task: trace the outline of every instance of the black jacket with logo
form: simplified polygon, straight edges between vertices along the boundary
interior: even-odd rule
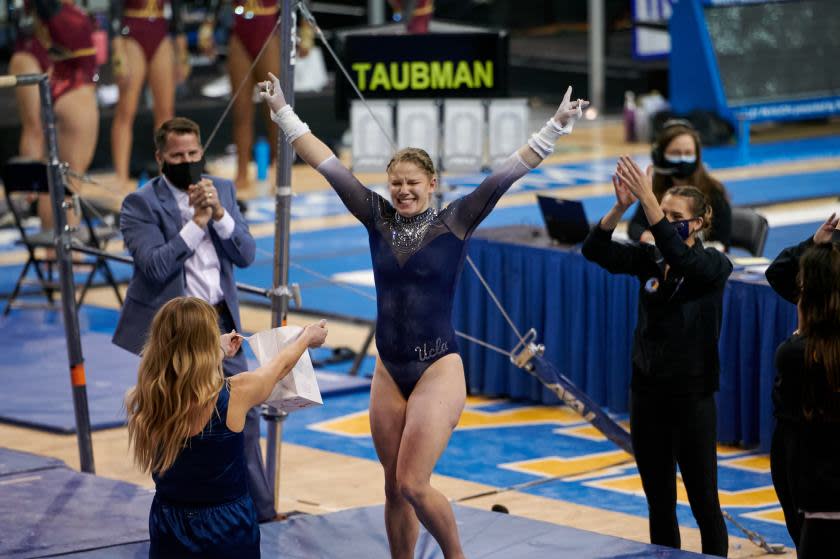
[[[712,248],[705,248],[698,239],[691,248],[683,242],[672,225],[664,218],[650,228],[657,246],[622,243],[611,240],[612,231],[604,231],[596,224],[583,244],[582,255],[610,272],[633,275],[640,280],[638,312],[632,360],[633,370],[631,385],[634,391],[679,395],[706,394],[718,390],[720,369],[718,348],[725,283],[732,271],[732,265],[726,255]]]

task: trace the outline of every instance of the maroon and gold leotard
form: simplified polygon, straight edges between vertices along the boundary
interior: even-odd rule
[[[73,89],[93,84],[97,73],[96,52],[93,41],[93,25],[87,13],[70,2],[55,0],[33,0],[36,13],[48,32],[49,38],[49,55],[53,63],[53,71],[50,79],[53,99],[55,101]]]
[[[241,43],[252,60],[257,57],[264,44],[275,30],[279,8],[276,0],[232,0],[233,23],[230,37],[235,37]],[[219,13],[226,0],[208,0],[208,12],[214,15],[217,22]]]
[[[278,7],[276,0],[242,0],[234,2],[232,35],[237,37],[244,47],[252,60],[257,57],[263,45],[274,30],[277,21]]]
[[[140,45],[147,63],[150,63],[160,45],[168,34],[183,34],[180,0],[170,0],[171,16],[168,22],[165,16],[164,5],[165,0],[112,0],[110,6],[111,28],[111,36],[121,36],[131,37]]]
[[[47,73],[53,64],[48,54],[49,41],[49,34],[47,30],[34,13],[32,4],[29,0],[25,0],[21,10],[15,10],[11,17],[16,35],[14,53],[27,53],[36,59],[42,73]]]

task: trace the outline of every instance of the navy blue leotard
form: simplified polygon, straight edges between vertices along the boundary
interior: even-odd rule
[[[407,399],[425,370],[439,358],[458,351],[451,315],[455,289],[466,254],[466,241],[511,185],[531,169],[515,153],[470,194],[453,202],[439,212],[432,209],[410,218],[401,217],[387,200],[365,187],[334,156],[321,163],[317,169],[330,183],[350,211],[368,230],[377,297],[376,343],[380,359]]]
[[[150,559],[199,557],[203,559],[260,559],[260,535],[256,509],[249,492],[243,432],[231,432],[226,423],[230,393],[227,383],[218,396],[214,412],[203,431],[189,439],[174,463],[166,472],[153,474],[156,490],[149,515],[150,548],[149,555]]]

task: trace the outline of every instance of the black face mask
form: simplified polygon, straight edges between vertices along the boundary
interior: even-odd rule
[[[672,158],[665,156],[661,162],[657,171],[663,174],[669,175],[678,178],[687,178],[693,175],[698,166],[697,157],[682,157]]]
[[[196,184],[200,181],[205,165],[205,160],[203,156],[199,161],[174,164],[164,161],[161,168],[162,172],[173,186],[181,190],[186,191],[190,185]]]
[[[678,220],[671,223],[676,230],[680,238],[684,241],[688,239],[690,235],[690,229],[689,225],[695,218],[689,218],[691,219]]]

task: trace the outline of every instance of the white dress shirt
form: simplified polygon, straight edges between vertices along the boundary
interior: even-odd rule
[[[179,233],[181,237],[193,253],[184,263],[186,282],[186,295],[193,296],[204,300],[214,306],[225,298],[220,283],[220,265],[214,244],[206,228],[202,229],[193,221],[194,213],[194,208],[189,205],[189,194],[173,186],[164,176],[165,183],[175,198],[181,215],[182,227]],[[232,236],[235,226],[233,219],[226,210],[223,218],[217,221],[211,219],[211,223],[219,237],[223,240],[227,240]]]

